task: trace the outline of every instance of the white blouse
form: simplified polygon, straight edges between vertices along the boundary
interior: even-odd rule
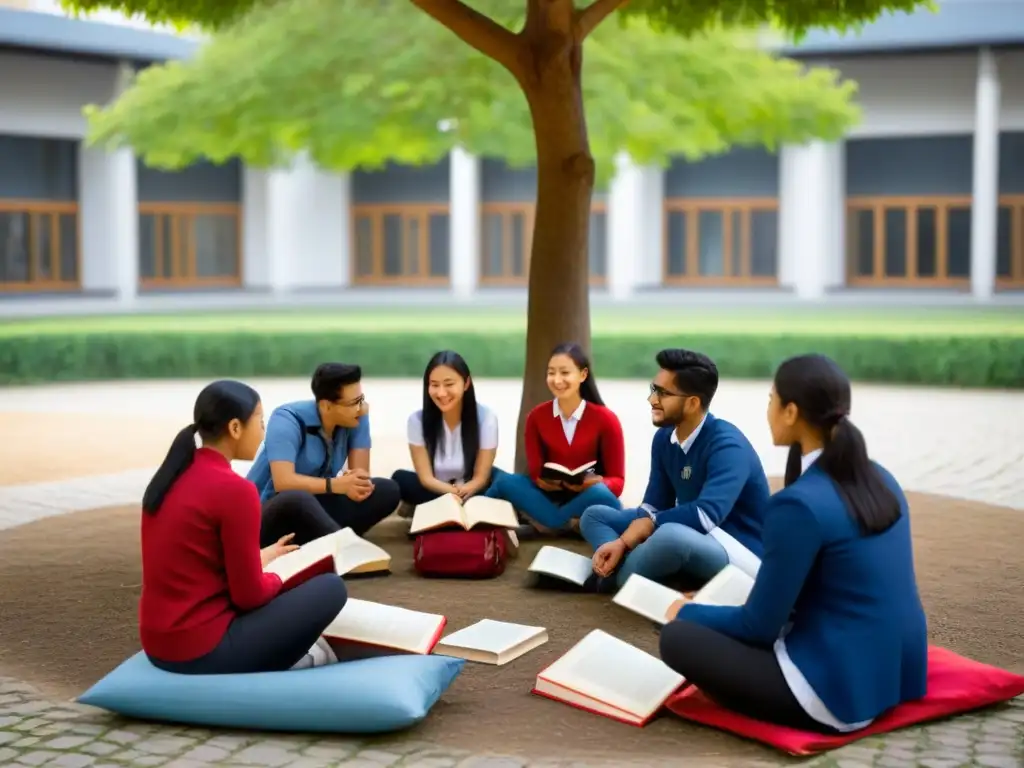
[[[464,477],[464,460],[461,422],[453,431],[442,421],[443,437],[437,446],[433,464],[434,477],[443,482],[462,481]],[[477,404],[479,431],[479,450],[497,450],[499,436],[498,421],[494,413],[483,405]],[[422,422],[422,409],[410,414],[407,424],[407,437],[410,445],[425,446]]]

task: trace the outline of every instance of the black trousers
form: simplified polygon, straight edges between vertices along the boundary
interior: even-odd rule
[[[751,646],[701,625],[683,620],[674,620],[662,628],[660,639],[660,656],[665,663],[721,706],[755,719],[804,731],[833,734],[837,731],[809,717],[790,690],[772,649]]]
[[[283,491],[272,498],[263,505],[260,541],[262,547],[269,546],[285,535],[295,533],[294,543],[301,545],[320,537],[350,526],[357,535],[362,536],[375,525],[395,511],[399,503],[399,487],[393,480],[373,477],[374,491],[368,498],[358,502],[340,494],[330,494],[314,495],[304,491]]]
[[[236,617],[230,625],[225,635],[213,651],[196,659],[184,662],[167,662],[149,657],[154,666],[172,673],[202,675],[250,673],[288,670],[304,657],[329,624],[343,608],[347,600],[347,589],[341,577],[333,574],[324,574],[313,578],[289,591],[280,594],[264,606]]]
[[[396,482],[400,492],[401,501],[414,506],[426,503],[438,498],[441,494],[429,490],[423,487],[415,471],[402,469],[394,472],[391,479]],[[487,485],[479,491],[479,495],[485,493],[490,486],[490,480]]]

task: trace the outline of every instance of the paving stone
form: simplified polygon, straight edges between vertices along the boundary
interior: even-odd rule
[[[16,748],[23,749],[37,745],[42,741],[42,737],[32,736],[25,737],[15,742],[11,743],[11,746]]]
[[[16,732],[0,731],[0,745],[2,745],[20,738],[21,734]]]
[[[7,762],[11,760],[18,755],[17,751],[13,749],[5,747],[0,747],[0,765],[3,765]]]
[[[224,749],[211,746],[206,744],[202,744],[181,755],[181,759],[210,763],[224,760],[229,757],[231,751]]]
[[[373,749],[359,751],[358,757],[372,761],[381,766],[389,766],[393,765],[402,759],[402,755],[392,752]]]
[[[319,743],[305,748],[302,752],[303,755],[316,759],[337,760],[351,756],[356,750],[341,744],[329,744]]]
[[[959,768],[963,763],[968,761],[959,757],[955,758],[929,757],[929,758],[920,758],[917,764],[923,768]]]
[[[296,752],[275,747],[266,747],[260,742],[239,752],[234,758],[236,762],[249,765],[262,766],[268,766],[272,768],[279,768],[287,765],[299,756]]]
[[[22,755],[18,760],[28,766],[41,766],[59,755],[59,753],[43,750],[39,750]]]
[[[113,730],[104,735],[104,740],[123,745],[130,744],[137,741],[141,738],[140,734],[131,731],[123,730]]]
[[[122,747],[103,741],[93,741],[81,747],[80,752],[101,756],[105,756],[117,751]]]
[[[301,757],[294,760],[288,764],[288,768],[332,768],[337,765],[337,761],[331,760],[308,757]]]
[[[465,759],[458,763],[458,768],[522,768],[527,765],[526,761],[516,757],[497,755],[477,755]]]
[[[1022,757],[1019,753],[1017,756],[1009,755],[982,755],[977,758],[976,764],[988,768],[1020,768],[1023,762]]]
[[[132,761],[132,766],[140,766],[143,768],[157,768],[166,764],[170,758],[166,756],[154,755],[145,755]]]
[[[132,744],[133,748],[139,751],[154,755],[176,756],[196,745],[194,740],[175,736],[142,739]]]
[[[64,735],[46,742],[40,745],[48,749],[63,750],[67,750],[79,748],[93,740],[90,736]]]
[[[451,768],[457,764],[457,758],[432,757],[430,758],[411,758],[402,764],[411,768]],[[378,762],[374,765],[380,765]]]
[[[871,768],[871,762],[852,759],[839,759],[835,762],[838,768]]]
[[[94,764],[96,758],[90,755],[70,752],[55,758],[46,764],[47,768],[86,768]]]
[[[17,725],[22,719],[16,716],[4,716],[0,718],[0,729],[4,729],[13,727]]]

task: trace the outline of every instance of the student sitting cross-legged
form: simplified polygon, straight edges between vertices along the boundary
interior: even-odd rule
[[[624,441],[621,425],[616,415],[604,405],[591,372],[589,361],[579,345],[570,343],[557,346],[550,357],[547,373],[547,384],[555,400],[538,405],[527,416],[524,435],[528,466],[528,476],[495,471],[493,484],[486,495],[510,501],[529,522],[519,533],[559,533],[574,529],[583,510],[597,503],[618,509],[625,475]],[[555,463],[569,469],[580,467],[590,462],[596,462],[592,472],[581,475],[579,481],[547,480],[542,477],[545,463]]]
[[[370,477],[370,421],[361,383],[360,366],[338,363],[324,363],[315,370],[311,384],[314,399],[278,406],[270,417],[263,447],[247,475],[260,489],[263,502],[263,542],[273,539],[286,530],[294,533],[298,545],[348,526],[360,536],[397,509],[400,489],[392,479]],[[304,505],[300,514],[282,509],[275,497],[287,491],[303,491],[315,495],[318,505]]]
[[[863,436],[849,420],[851,393],[848,379],[834,362],[820,355],[805,355],[785,361],[777,371],[768,406],[768,420],[775,445],[790,445],[784,489],[771,498],[765,515],[763,559],[751,592],[744,606],[730,607],[677,603],[670,608],[660,642],[662,660],[718,703],[753,718],[797,729],[829,733],[860,730],[891,707],[925,696],[927,668],[927,626],[916,583],[908,506],[902,489],[890,473],[869,459]]]
[[[253,459],[264,436],[262,404],[256,391],[239,381],[217,381],[204,388],[195,400],[193,423],[180,432],[146,489],[142,501],[141,543],[142,589],[139,610],[139,628],[143,650],[155,666],[169,672],[200,675],[269,672],[330,662],[335,657],[320,634],[345,606],[347,589],[340,575],[321,574],[283,593],[281,578],[262,569],[280,555],[296,548],[288,534],[260,550],[261,514],[259,492],[251,482],[235,473],[230,461]],[[297,511],[295,505],[305,501],[317,506],[312,496],[295,494],[281,501],[282,512]],[[203,446],[196,448],[197,433]]]
[[[689,588],[700,586],[731,562],[724,546],[710,534],[717,527],[758,557],[761,551],[762,512],[770,492],[764,469],[753,447],[737,427],[707,412],[718,385],[718,369],[707,356],[686,350],[666,349],[656,355],[659,370],[651,386],[650,402],[654,426],[659,427],[652,441],[650,477],[641,507],[623,510],[613,506],[591,506],[584,512],[580,527],[584,538],[595,548],[594,567],[601,589],[621,586],[633,572],[656,581],[679,579]]]
[[[491,410],[477,403],[475,389],[468,365],[457,352],[443,351],[434,355],[428,363],[423,378],[423,408],[410,415],[407,425],[408,441],[414,470],[398,470],[391,477],[399,486],[402,502],[398,513],[404,517],[411,517],[415,507],[447,493],[456,493],[463,501],[490,488],[492,470],[498,443],[498,419]]]

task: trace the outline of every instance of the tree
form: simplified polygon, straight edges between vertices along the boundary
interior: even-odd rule
[[[530,268],[525,379],[519,426],[529,409],[547,397],[543,374],[550,349],[561,340],[576,340],[589,346],[588,227],[594,182],[609,175],[615,153],[623,150],[643,164],[681,154],[692,160],[732,146],[839,138],[857,117],[853,83],[840,83],[836,71],[808,68],[757,49],[756,31],[768,28],[797,35],[812,27],[841,27],[872,19],[885,9],[911,10],[926,0],[362,0],[64,0],[76,11],[107,7],[157,22],[194,23],[218,32],[195,60],[149,68],[115,104],[91,115],[94,141],[128,143],[155,165],[178,168],[204,155],[218,161],[237,155],[256,165],[276,164],[305,148],[319,165],[330,168],[376,167],[387,159],[417,163],[439,159],[455,143],[518,163],[536,161],[538,184]],[[603,23],[617,10],[620,24]]]

